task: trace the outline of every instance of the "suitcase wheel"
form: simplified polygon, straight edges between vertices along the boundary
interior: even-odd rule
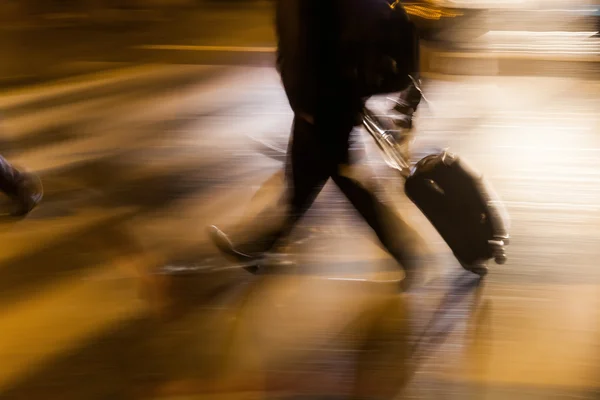
[[[502,265],[506,263],[507,259],[506,255],[504,254],[498,254],[500,255],[496,255],[494,259],[496,263],[497,264]]]
[[[491,247],[492,251],[493,257],[496,263],[497,264],[501,265],[506,263],[507,259],[505,251],[505,245],[508,244],[508,237],[504,238],[496,238],[498,239],[488,241]]]
[[[487,275],[489,271],[486,265],[482,262],[473,264],[474,265],[469,265],[459,261],[459,262],[463,268],[464,269],[481,277],[483,277]]]

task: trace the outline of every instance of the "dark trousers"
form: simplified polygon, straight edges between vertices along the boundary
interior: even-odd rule
[[[7,195],[12,197],[18,195],[19,185],[21,180],[21,176],[20,172],[13,167],[7,160],[0,156],[0,190]]]
[[[376,234],[384,248],[406,269],[412,269],[417,263],[417,251],[420,240],[418,234],[397,215],[391,206],[384,203],[377,196],[377,182],[369,170],[361,176],[356,175],[357,162],[364,153],[364,148],[357,148],[354,142],[351,155],[349,149],[353,137],[352,132],[356,122],[355,114],[346,116],[341,113],[316,120],[312,124],[300,117],[296,116],[293,123],[293,129],[288,149],[286,171],[286,191],[277,204],[269,207],[255,218],[249,225],[248,239],[240,243],[240,249],[249,253],[262,253],[269,250],[288,234],[313,203],[317,196],[330,178],[334,182]]]

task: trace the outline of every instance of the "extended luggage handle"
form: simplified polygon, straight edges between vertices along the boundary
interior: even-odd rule
[[[403,134],[407,131],[404,129],[387,129],[383,127],[380,121],[374,113],[364,105],[362,113],[362,124],[373,138],[380,149],[383,153],[386,164],[392,168],[398,170],[405,179],[411,174],[411,168],[410,163],[403,153],[402,144],[398,140],[398,134]],[[426,96],[421,87],[420,82],[411,75],[409,77],[415,88],[420,92],[422,101],[431,109],[433,109],[432,104]],[[396,101],[390,98],[389,100]]]
[[[383,153],[384,160],[388,166],[399,171],[404,178],[410,177],[411,169],[410,164],[402,154],[401,143],[398,142],[397,137],[394,133],[401,133],[401,129],[396,130],[386,129],[382,127],[380,121],[374,113],[365,106],[362,112],[362,123],[366,130],[373,138],[375,142]]]

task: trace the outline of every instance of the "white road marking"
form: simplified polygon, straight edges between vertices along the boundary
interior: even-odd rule
[[[550,53],[532,53],[531,50],[509,50],[503,51],[495,50],[483,52],[470,51],[462,52],[437,52],[429,50],[432,58],[437,59],[445,58],[448,59],[479,59],[498,60],[502,59],[517,60],[559,61],[582,62],[600,62],[600,55],[589,52],[583,52],[579,53],[574,51]]]
[[[276,51],[276,47],[266,47],[244,46],[220,46],[198,45],[143,45],[134,47],[139,49],[154,50],[164,50],[187,51],[206,51],[229,52],[243,52],[266,53],[271,53]]]
[[[85,90],[90,90],[112,84],[134,80],[146,79],[146,80],[171,74],[175,71],[180,71],[186,67],[182,66],[144,64],[107,71],[91,73],[76,77],[58,80],[8,91],[0,94],[0,107],[4,108],[15,107],[36,100],[38,101],[56,96],[64,96]]]
[[[579,210],[595,212],[598,211],[598,207],[593,204],[586,204],[564,203],[529,202],[523,201],[503,201],[504,206],[508,207],[529,209],[544,210]]]
[[[562,31],[489,31],[479,38],[484,39],[489,39],[500,38],[504,39],[509,38],[517,38],[527,40],[535,40],[540,38],[549,39],[577,39],[584,38],[586,39],[591,37],[598,32],[594,31],[578,32]]]

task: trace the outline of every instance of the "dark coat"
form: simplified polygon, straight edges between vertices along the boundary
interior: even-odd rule
[[[278,39],[277,64],[290,105],[295,112],[313,115],[351,110],[355,113],[361,105],[361,100],[354,92],[351,75],[347,69],[341,47],[341,22],[345,8],[341,6],[344,0],[277,0],[275,25]]]

